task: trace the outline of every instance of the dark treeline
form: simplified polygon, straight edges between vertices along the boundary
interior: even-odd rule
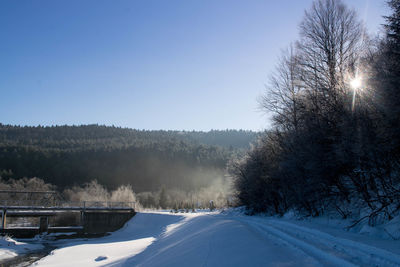
[[[118,147],[141,146],[141,144],[182,141],[194,144],[200,144],[235,149],[247,149],[249,145],[257,136],[256,132],[241,130],[212,130],[208,132],[194,131],[139,130],[135,129],[116,127],[103,126],[95,124],[93,125],[69,126],[53,126],[49,127],[39,126],[36,127],[4,125],[0,123],[0,138],[1,144],[12,145],[19,145],[36,146],[44,148],[50,148],[66,150],[81,150],[94,149],[107,146]]]
[[[4,179],[28,177],[40,177],[46,182],[56,185],[60,189],[74,185],[81,185],[95,179],[101,184],[110,189],[114,189],[121,185],[127,184],[131,185],[135,192],[161,190],[162,185],[168,189],[177,189],[188,191],[208,186],[217,178],[223,178],[226,164],[230,156],[248,147],[250,142],[254,140],[256,133],[248,131],[236,131],[232,130],[203,132],[159,131],[149,131],[93,125],[80,126],[24,127],[5,125],[0,125],[0,176]]]
[[[371,225],[383,220],[389,220],[399,212],[400,208],[400,27],[400,0],[392,0],[388,2],[393,14],[386,17],[385,36],[371,40],[366,33],[354,10],[349,9],[340,0],[316,0],[305,14],[300,26],[300,38],[283,53],[275,72],[271,76],[266,92],[260,102],[263,109],[273,114],[273,128],[267,132],[250,151],[245,159],[231,162],[230,170],[235,178],[239,200],[252,211],[280,214],[293,210],[305,215],[316,216],[329,212],[336,211],[345,218],[349,217],[367,219]]]

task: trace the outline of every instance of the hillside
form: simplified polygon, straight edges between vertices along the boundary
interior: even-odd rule
[[[201,187],[208,186],[216,177],[223,177],[226,164],[231,155],[240,152],[249,147],[250,142],[255,140],[257,133],[249,131],[239,131],[233,130],[204,132],[160,131],[150,131],[94,125],[71,126],[35,127],[24,127],[5,125],[0,125],[0,176],[6,178],[39,177],[61,188],[77,184],[81,184],[95,179],[110,188],[114,188],[121,184],[131,184],[136,191],[148,191],[159,190],[161,186],[186,190],[191,190]]]

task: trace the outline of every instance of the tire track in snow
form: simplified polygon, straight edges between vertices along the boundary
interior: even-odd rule
[[[237,220],[244,222],[250,226],[258,229],[259,231],[271,234],[277,238],[284,241],[292,246],[301,250],[308,255],[316,259],[324,265],[339,266],[400,266],[400,256],[390,252],[350,240],[335,237],[329,234],[316,230],[282,221],[267,219],[257,220],[257,218],[241,218]]]
[[[281,240],[286,244],[290,246],[300,250],[310,257],[314,259],[318,262],[325,266],[333,266],[350,267],[357,266],[350,262],[330,254],[323,250],[300,239],[301,238],[294,237],[269,225],[264,222],[259,222],[252,220],[244,220],[248,225],[257,229],[262,232],[266,232],[276,238]]]
[[[388,251],[350,240],[336,237],[332,235],[313,229],[282,221],[274,220],[269,220],[269,225],[291,235],[297,235],[302,238],[308,240],[308,242],[318,243],[348,257],[352,261],[357,264],[368,266],[400,266],[400,256]]]

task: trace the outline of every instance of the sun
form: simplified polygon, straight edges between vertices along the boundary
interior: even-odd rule
[[[362,81],[361,77],[356,77],[350,81],[350,85],[352,89],[356,90],[360,89],[362,85]]]

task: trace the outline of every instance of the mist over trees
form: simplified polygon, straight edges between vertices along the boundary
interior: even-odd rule
[[[94,125],[79,126],[27,127],[0,125],[0,176],[4,179],[30,177],[38,177],[51,184],[56,185],[59,190],[76,185],[80,186],[95,180],[109,190],[114,190],[123,185],[131,185],[134,192],[158,192],[162,186],[169,190],[175,190],[191,191],[210,186],[217,179],[225,179],[226,164],[231,155],[235,154],[247,149],[256,136],[256,132],[228,130],[224,131],[197,132],[175,131],[146,131]]]
[[[372,225],[381,221],[390,219],[400,211],[400,159],[399,155],[400,111],[399,95],[400,91],[400,0],[387,2],[393,13],[386,18],[385,36],[379,40],[373,41],[369,38],[355,11],[347,7],[341,0],[316,0],[305,14],[300,26],[300,38],[283,52],[275,71],[271,76],[265,93],[260,100],[260,105],[265,112],[273,115],[273,126],[252,148],[245,158],[230,162],[230,172],[234,177],[239,200],[253,212],[267,212],[273,214],[283,214],[291,209],[305,215],[315,216],[334,211],[344,218],[351,217],[369,220]]]

